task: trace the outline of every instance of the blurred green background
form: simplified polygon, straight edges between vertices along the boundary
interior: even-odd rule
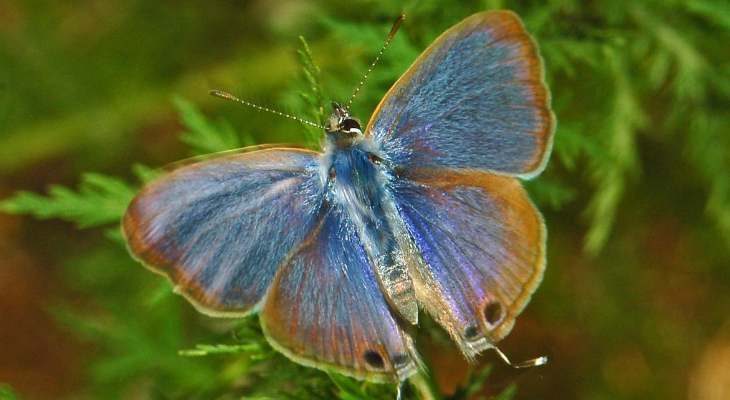
[[[541,47],[558,122],[553,155],[545,173],[525,185],[544,214],[548,229],[548,266],[543,284],[500,348],[516,361],[549,354],[548,365],[525,371],[512,370],[488,352],[471,368],[439,330],[425,324],[417,339],[431,365],[433,393],[451,399],[501,395],[518,399],[730,399],[730,46],[730,4],[725,0],[507,1],[217,1],[188,0],[172,2],[78,0],[54,2],[0,1],[0,200],[0,329],[0,398],[49,399],[119,398],[152,399],[271,397],[276,398],[394,398],[395,388],[356,383],[295,365],[268,349],[260,336],[255,318],[242,321],[216,320],[198,314],[163,281],[128,258],[115,225],[127,202],[153,168],[203,152],[258,143],[305,143],[310,131],[296,122],[208,96],[209,88],[229,91],[255,103],[312,119],[316,99],[346,101],[383,42],[395,17],[404,11],[408,18],[354,104],[354,113],[365,121],[388,88],[439,33],[473,13],[492,8],[517,11]],[[310,84],[319,72],[298,54],[301,34],[309,44],[313,61],[321,70],[321,89]],[[200,353],[226,353],[201,357],[177,354],[201,344],[234,346],[202,348]]]

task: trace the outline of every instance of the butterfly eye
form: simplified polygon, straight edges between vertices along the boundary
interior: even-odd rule
[[[335,167],[330,167],[329,171],[328,172],[328,177],[330,181],[334,180],[337,174],[334,168]]]
[[[501,304],[497,300],[492,302],[488,303],[484,309],[484,315],[486,320],[490,325],[494,325],[501,320],[502,316],[502,308]]]
[[[357,120],[351,118],[347,118],[342,121],[341,125],[341,129],[343,132],[350,133],[361,133],[361,129],[360,124]]]
[[[382,369],[384,366],[384,361],[381,355],[376,351],[372,350],[368,350],[364,352],[363,356],[365,363],[372,367],[376,369]]]

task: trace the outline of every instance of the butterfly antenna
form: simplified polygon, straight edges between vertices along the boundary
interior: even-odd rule
[[[384,44],[357,87],[351,97],[346,108],[349,109],[353,102],[355,98],[361,89],[372,70],[383,54],[386,48],[389,44],[398,30],[401,24],[405,17],[402,13],[396,20],[393,25],[389,34]]]
[[[222,91],[214,90],[210,90],[209,93],[214,96],[225,99],[240,103],[254,108],[258,110],[268,112],[285,117],[295,120],[301,123],[307,124],[324,130],[324,126],[322,126],[313,122],[281,112],[257,105],[241,99],[231,94]]]
[[[544,356],[533,359],[528,360],[515,364],[513,364],[503,352],[496,347],[493,348],[506,364],[516,369],[527,368],[538,366],[546,364],[548,360],[547,356]]]

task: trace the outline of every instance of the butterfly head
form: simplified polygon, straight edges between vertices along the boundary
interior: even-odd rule
[[[351,139],[362,135],[362,130],[360,121],[350,115],[348,110],[338,103],[332,101],[332,104],[334,111],[329,117],[328,123],[324,128],[329,139],[337,142],[344,139]]]

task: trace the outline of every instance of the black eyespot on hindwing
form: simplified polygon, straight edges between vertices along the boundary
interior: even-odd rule
[[[480,332],[478,326],[474,325],[471,325],[466,328],[464,332],[465,337],[467,340],[471,340],[476,338],[479,336]]]
[[[376,369],[384,369],[384,360],[382,356],[376,351],[372,350],[368,350],[363,353],[363,357],[366,364]]]
[[[486,320],[490,325],[494,325],[499,322],[502,318],[503,311],[503,307],[499,301],[493,301],[486,304],[484,311],[484,315]]]

